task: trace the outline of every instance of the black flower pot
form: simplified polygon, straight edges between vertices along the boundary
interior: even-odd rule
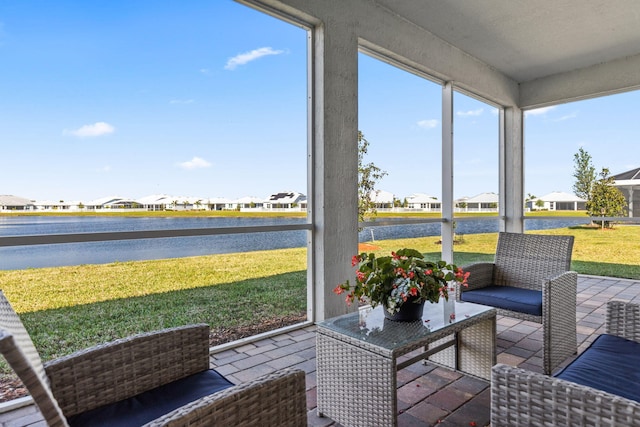
[[[389,313],[386,307],[383,309],[385,317],[390,320],[394,321],[405,322],[409,322],[421,320],[425,303],[424,299],[418,302],[414,302],[410,300],[408,300],[401,305],[399,311],[394,314]]]

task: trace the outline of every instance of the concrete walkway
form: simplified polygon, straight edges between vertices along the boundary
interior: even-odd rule
[[[489,424],[490,399],[489,383],[442,368],[418,363],[398,372],[398,390],[399,426],[485,426]],[[338,426],[331,419],[318,417],[316,413],[315,336],[315,326],[308,327],[236,347],[214,354],[211,358],[213,367],[237,384],[284,367],[296,367],[306,371],[308,425],[313,427]],[[577,309],[579,353],[597,336],[604,331],[604,304],[609,300],[640,301],[640,281],[579,275]],[[537,372],[542,372],[541,346],[542,334],[539,324],[498,316],[497,328],[498,362],[522,367]],[[45,426],[39,413],[31,403],[0,414],[0,426]]]

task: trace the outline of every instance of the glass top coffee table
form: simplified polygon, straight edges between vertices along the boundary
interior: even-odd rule
[[[424,359],[490,381],[491,368],[496,362],[496,310],[490,307],[466,302],[446,301],[442,298],[438,304],[425,303],[422,320],[413,322],[398,322],[385,319],[382,307],[361,309],[357,312],[322,321],[317,324],[317,387],[318,413],[346,426],[397,426],[397,371]],[[411,353],[409,357],[401,357]]]

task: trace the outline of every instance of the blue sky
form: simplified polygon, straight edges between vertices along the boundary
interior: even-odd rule
[[[2,148],[0,193],[44,200],[88,200],[113,195],[135,198],[161,193],[178,196],[239,198],[245,196],[263,197],[286,189],[306,193],[307,33],[303,29],[228,0],[176,2],[168,1],[64,1],[4,0],[0,5],[0,138]],[[368,159],[389,173],[378,187],[402,197],[419,192],[440,197],[441,86],[360,53],[359,58],[359,126],[371,144]],[[552,191],[572,192],[573,154],[582,146],[592,155],[595,168],[607,167],[615,174],[640,166],[637,157],[639,92],[562,105],[526,115],[526,192],[541,196]],[[455,197],[470,196],[487,191],[498,192],[498,118],[496,108],[458,93],[455,98]]]

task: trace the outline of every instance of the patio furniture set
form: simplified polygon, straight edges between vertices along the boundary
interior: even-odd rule
[[[464,268],[471,273],[468,287],[457,289],[457,298],[426,305],[420,322],[396,322],[385,319],[381,308],[362,308],[356,312],[317,323],[317,389],[318,413],[347,426],[397,425],[397,371],[425,359],[491,382],[491,425],[495,427],[519,425],[544,426],[607,426],[640,425],[640,305],[616,301],[607,303],[606,331],[587,350],[553,376],[552,372],[576,353],[576,305],[577,273],[569,271],[573,244],[572,236],[545,236],[525,234],[500,233],[494,263],[477,263]],[[43,364],[21,321],[0,290],[0,351],[26,386],[49,426],[153,426],[170,425],[297,426],[306,425],[305,373],[300,370],[286,369],[237,386],[209,367],[208,325],[192,325],[133,336],[84,350]],[[534,321],[543,324],[543,374],[496,363],[496,314]]]
[[[0,351],[27,388],[49,426],[149,426],[304,426],[307,421],[304,371],[287,369],[235,386],[209,366],[209,327],[203,324],[186,326],[137,335],[93,347],[43,364],[26,330],[4,295],[0,290]]]

